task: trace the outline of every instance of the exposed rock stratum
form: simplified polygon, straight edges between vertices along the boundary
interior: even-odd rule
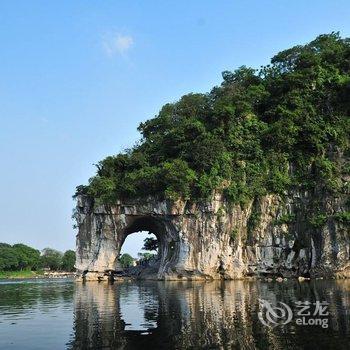
[[[336,213],[342,211],[344,203],[340,199],[322,198],[324,209],[328,214],[323,223],[317,227],[310,225],[309,209],[314,199],[307,193],[295,193],[285,199],[275,195],[267,195],[254,200],[244,207],[227,203],[221,194],[214,195],[211,201],[198,203],[182,201],[159,200],[152,197],[134,200],[120,201],[111,206],[95,204],[94,200],[82,195],[78,196],[75,217],[79,231],[77,237],[77,255],[76,266],[79,276],[92,280],[111,278],[119,269],[118,259],[123,242],[129,234],[141,231],[149,231],[155,234],[159,242],[159,258],[155,274],[147,274],[147,278],[171,280],[220,279],[233,279],[247,276],[288,277],[350,277],[350,250],[349,228],[336,220]]]

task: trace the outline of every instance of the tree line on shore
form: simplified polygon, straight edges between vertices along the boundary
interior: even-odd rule
[[[29,246],[20,243],[12,245],[5,243],[0,243],[0,271],[6,271],[29,270],[35,271],[43,269],[49,269],[53,271],[74,271],[75,257],[75,252],[72,250],[68,250],[63,253],[51,248],[46,248],[41,251]]]

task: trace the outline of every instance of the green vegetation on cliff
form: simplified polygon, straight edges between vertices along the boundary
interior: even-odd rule
[[[156,117],[141,124],[138,129],[143,137],[137,145],[124,153],[108,157],[97,164],[97,174],[91,178],[88,186],[77,186],[77,194],[87,194],[100,203],[112,203],[119,198],[128,198],[152,195],[174,199],[181,198],[195,200],[207,198],[217,189],[221,190],[232,203],[245,203],[252,198],[269,193],[283,194],[293,186],[306,190],[317,187],[320,191],[332,193],[349,193],[349,183],[344,180],[349,177],[350,91],[350,38],[343,39],[336,32],[328,35],[321,35],[307,45],[293,47],[279,53],[271,59],[271,63],[258,70],[242,67],[233,72],[223,72],[223,83],[206,94],[189,94],[182,97],[178,102],[166,104]]]

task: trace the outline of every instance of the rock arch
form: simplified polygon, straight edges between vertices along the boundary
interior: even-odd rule
[[[180,238],[177,230],[174,226],[171,220],[163,217],[148,213],[148,214],[133,216],[126,215],[126,225],[124,229],[122,229],[117,239],[117,253],[118,255],[127,236],[136,232],[145,231],[149,231],[155,235],[159,244],[158,254],[159,258],[159,267],[158,272],[166,272],[169,266],[176,263],[180,248],[179,244]],[[118,263],[116,263],[116,268],[118,268]]]
[[[182,201],[175,202],[153,198],[119,201],[112,206],[98,205],[94,200],[82,195],[78,196],[75,217],[79,231],[77,236],[76,267],[78,275],[92,280],[106,279],[118,269],[118,259],[121,247],[127,235],[140,230],[149,230],[157,236],[160,243],[160,252],[161,258],[158,271],[154,278],[174,280],[199,279],[225,279],[240,278],[244,276],[273,276],[294,277],[307,275],[314,276],[325,276],[336,275],[340,277],[349,277],[350,270],[348,257],[349,244],[348,231],[344,224],[334,222],[333,236],[329,229],[330,225],[315,233],[311,240],[299,213],[307,213],[307,203],[300,208],[300,198],[297,196],[286,201],[274,195],[267,195],[255,202],[251,202],[244,206],[228,204],[220,194],[215,194],[210,201],[197,203]],[[296,222],[288,225],[277,224],[283,212],[292,213],[296,218]],[[259,213],[259,221],[252,227],[250,219],[254,213]],[[315,235],[321,239],[323,246],[317,246],[313,243]],[[336,247],[338,254],[335,263],[333,253]],[[330,240],[335,235],[337,239]]]
[[[119,269],[118,259],[120,250],[125,239],[129,234],[140,231],[149,231],[156,235],[160,246],[159,250],[160,258],[159,268],[155,278],[160,279],[178,280],[185,279],[207,279],[227,277],[231,278],[239,269],[233,267],[233,246],[229,235],[230,225],[222,226],[215,212],[218,208],[219,202],[215,206],[215,201],[201,207],[188,205],[184,202],[159,201],[152,198],[130,201],[120,201],[110,207],[103,205],[96,205],[93,200],[83,196],[78,196],[75,217],[79,231],[77,237],[77,254],[76,267],[79,275],[89,279],[105,279]]]

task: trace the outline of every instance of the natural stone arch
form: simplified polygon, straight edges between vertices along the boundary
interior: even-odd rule
[[[300,203],[298,197],[292,202],[285,203],[281,198],[273,195],[264,196],[254,204],[250,202],[244,207],[227,203],[221,194],[217,194],[209,201],[197,203],[163,200],[153,197],[119,201],[111,206],[98,204],[86,196],[78,196],[75,217],[79,231],[77,237],[76,266],[78,275],[94,280],[107,278],[117,270],[120,248],[127,235],[140,230],[149,230],[157,235],[161,245],[161,259],[158,272],[153,278],[175,280],[198,279],[226,279],[257,275],[264,276],[278,275],[287,277],[304,275],[309,272],[311,276],[326,276],[331,273],[344,277],[349,277],[348,249],[349,242],[344,225],[335,222],[334,232],[338,243],[338,256],[337,265],[333,264],[332,237],[328,226],[316,234],[323,238],[324,248],[316,246],[314,236],[308,240],[308,231],[303,229],[302,220],[297,219],[296,225],[276,225],[282,213],[292,208],[292,213],[298,214],[301,210],[306,211],[305,206],[300,208],[294,203]],[[254,210],[260,213],[260,220],[256,227],[249,230],[249,220]],[[300,242],[306,242],[306,246],[296,250]],[[327,273],[323,265],[329,266]]]
[[[119,256],[121,249],[126,238],[131,234],[143,231],[147,231],[154,234],[158,240],[159,248],[158,247],[159,267],[160,273],[166,272],[169,266],[177,263],[180,249],[180,240],[178,232],[171,221],[169,219],[153,215],[142,215],[140,216],[132,216],[127,219],[128,224],[125,227],[116,238],[117,242],[117,256]],[[119,267],[119,263],[116,260],[116,271]]]
[[[79,231],[77,237],[77,255],[76,266],[78,273],[88,279],[106,279],[120,270],[120,266],[118,260],[123,243],[128,235],[140,231],[149,231],[156,235],[159,242],[159,249],[160,259],[158,273],[152,278],[163,279],[173,279],[186,274],[186,253],[188,249],[179,221],[180,216],[174,212],[174,208],[169,203],[149,200],[130,202],[118,202],[115,206],[97,205],[89,197],[79,196],[77,202],[75,217]]]
[[[181,201],[160,200],[152,197],[118,201],[112,206],[96,204],[93,199],[80,194],[77,198],[75,217],[79,231],[77,236],[76,267],[78,276],[82,276],[87,280],[106,279],[118,272],[118,260],[122,244],[127,236],[133,232],[144,230],[152,231],[159,239],[161,257],[157,274],[153,278],[167,280],[183,280],[232,278],[242,276],[244,266],[242,262],[242,249],[238,244],[234,245],[231,238],[233,223],[241,221],[246,216],[246,212],[237,210],[234,216],[224,209],[226,205],[221,196],[216,197],[211,201],[198,204]]]

